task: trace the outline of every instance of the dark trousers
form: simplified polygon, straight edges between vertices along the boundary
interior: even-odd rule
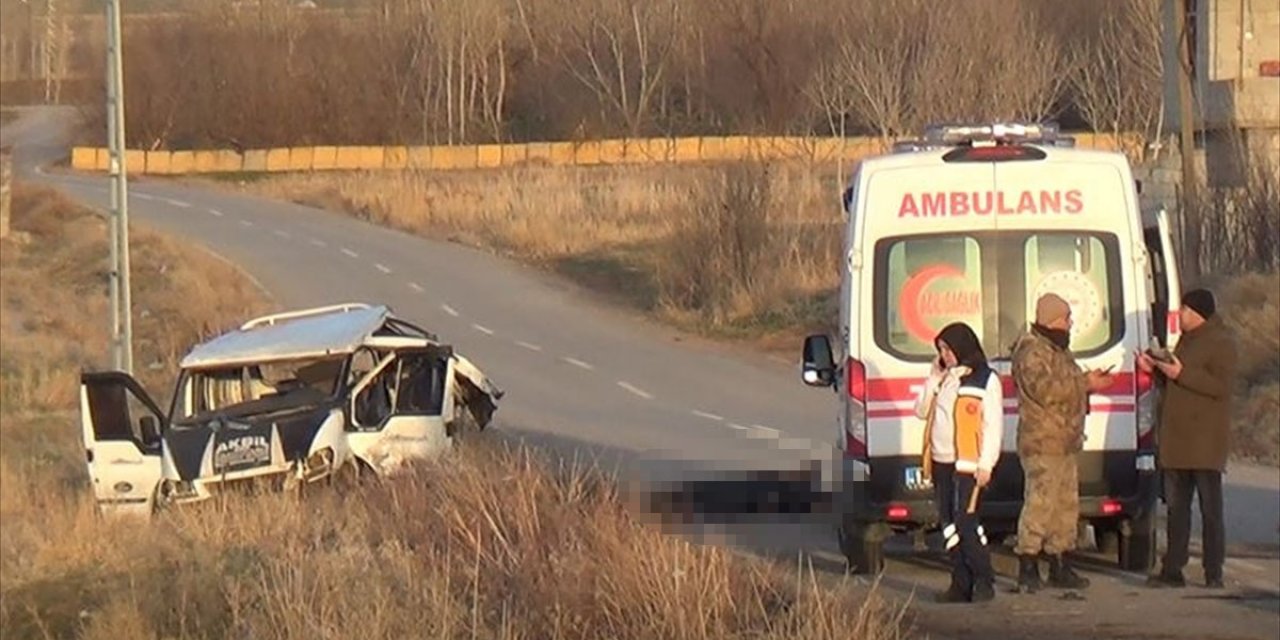
[[[932,471],[935,490],[935,500],[939,509],[944,544],[952,563],[952,586],[965,593],[971,593],[976,584],[994,585],[994,575],[985,536],[977,515],[977,501],[973,514],[967,511],[972,494],[977,488],[974,475],[956,472],[954,465],[934,462]]]
[[[1222,473],[1214,470],[1164,469],[1163,474],[1164,492],[1168,510],[1167,532],[1168,546],[1163,563],[1163,572],[1167,575],[1180,575],[1189,560],[1189,545],[1191,530],[1191,504],[1193,493],[1198,495],[1202,518],[1203,564],[1206,579],[1222,579],[1225,554],[1225,534],[1223,508]]]

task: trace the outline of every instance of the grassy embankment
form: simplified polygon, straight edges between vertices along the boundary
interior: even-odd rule
[[[711,167],[535,168],[435,173],[394,172],[291,174],[246,181],[241,187],[263,195],[319,206],[429,237],[447,239],[493,251],[559,273],[618,303],[679,327],[713,337],[736,339],[792,357],[805,333],[829,328],[835,317],[843,219],[836,196],[839,192],[836,173],[796,163],[759,167]],[[1237,397],[1235,452],[1238,458],[1274,464],[1280,462],[1280,276],[1273,271],[1211,280],[1210,284],[1219,292],[1224,316],[1237,334],[1242,358]]]
[[[497,447],[470,447],[457,460],[351,494],[321,493],[302,501],[278,495],[164,514],[150,524],[97,518],[85,474],[76,410],[77,370],[102,364],[106,332],[105,226],[102,221],[54,194],[19,185],[15,192],[13,232],[0,253],[3,298],[0,418],[0,628],[5,638],[293,637],[574,638],[889,638],[902,636],[901,619],[879,599],[832,587],[814,576],[714,547],[694,546],[641,524],[623,505],[612,483],[595,471],[554,469],[531,452]],[[187,344],[270,307],[234,268],[193,248],[138,228],[133,234],[137,369],[151,389],[162,390]]]

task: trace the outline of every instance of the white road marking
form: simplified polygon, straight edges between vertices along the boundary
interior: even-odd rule
[[[587,370],[593,370],[594,366],[586,362],[570,357],[563,357],[560,359],[567,363],[580,368]]]
[[[346,255],[352,258],[358,258],[359,254],[349,249],[344,247],[345,248],[341,248],[341,252]]]
[[[173,206],[181,208],[189,208],[192,206],[189,202],[173,199],[165,199],[165,202]]]
[[[275,230],[274,233],[279,237],[286,239],[290,238],[292,236],[288,232],[281,230]]]
[[[521,341],[517,341],[516,344],[521,347],[534,352],[542,351],[542,347],[538,345],[527,342]]]
[[[442,304],[441,307],[446,313],[454,317],[458,317],[460,315],[459,312],[447,304]]]
[[[737,430],[747,431],[751,429],[750,428],[739,424],[730,422],[726,425],[730,428]]]
[[[1267,572],[1266,568],[1244,559],[1232,558],[1228,557],[1223,561],[1229,566],[1256,573],[1261,572]]]
[[[752,426],[754,429],[763,433],[767,437],[772,437],[777,438],[782,433],[778,430],[767,426],[757,424]]]
[[[208,211],[210,214],[216,217],[223,217],[224,213],[217,209],[210,208]]]
[[[251,227],[255,224],[251,221],[243,219],[239,221],[242,226],[247,227]]]
[[[692,410],[691,413],[696,416],[699,417],[715,421],[723,421],[724,417],[719,415],[699,410]]]
[[[624,381],[618,381],[617,385],[632,394],[647,400],[651,400],[655,397],[652,394],[629,383]]]
[[[384,274],[391,274],[391,269],[379,263],[375,263],[374,267]]]
[[[145,200],[152,201],[157,199],[156,197],[149,194],[138,192],[130,194],[140,199]]]
[[[494,335],[495,332],[493,330],[481,325],[477,324],[472,324],[472,328],[478,331],[487,335]]]
[[[418,284],[414,282],[408,282],[408,286],[416,292],[423,293],[425,289]]]
[[[317,238],[312,238],[310,241],[311,244],[318,247],[327,247],[327,243],[324,241]]]

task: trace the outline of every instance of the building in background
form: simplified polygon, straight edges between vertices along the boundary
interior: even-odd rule
[[[1194,97],[1194,125],[1205,178],[1210,188],[1243,186],[1252,165],[1263,159],[1273,168],[1280,168],[1280,0],[1166,0],[1164,4],[1165,33],[1163,51],[1165,63],[1164,101],[1166,132],[1177,132],[1179,127],[1178,72],[1179,33],[1174,26],[1174,7],[1185,9],[1192,45],[1192,82]]]

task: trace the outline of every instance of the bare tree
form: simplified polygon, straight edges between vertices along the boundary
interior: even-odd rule
[[[597,97],[604,117],[616,117],[622,122],[629,136],[638,137],[650,122],[654,99],[663,81],[681,29],[681,3],[677,0],[600,0],[581,6],[562,6],[564,12],[554,15],[564,26],[551,32],[556,54],[566,70]]]
[[[829,61],[820,64],[809,86],[809,94],[823,109],[831,123],[832,108],[851,115],[861,124],[873,130],[884,140],[903,133],[914,112],[910,96],[926,34],[920,32],[921,26],[927,27],[930,14],[928,5],[923,1],[905,0],[889,6],[885,3],[871,1],[865,2],[839,21],[842,37]]]
[[[1136,144],[1123,148],[1133,162],[1146,161],[1150,143],[1158,139],[1162,125],[1161,9],[1159,0],[1130,0],[1122,3],[1105,3],[1098,9],[1103,13],[1095,36],[1081,48],[1084,52],[1081,62],[1070,79],[1076,106],[1095,131],[1113,134],[1118,138],[1125,133],[1138,134]]]

